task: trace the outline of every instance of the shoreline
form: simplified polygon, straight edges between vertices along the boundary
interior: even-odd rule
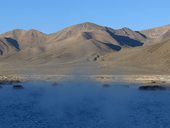
[[[106,82],[121,82],[134,83],[149,84],[170,84],[170,75],[98,75],[96,78],[97,81]]]
[[[15,74],[11,75],[0,75],[0,81],[32,81],[36,80],[41,81],[59,81],[66,80],[81,79],[94,80],[98,82],[106,83],[117,82],[135,83],[148,84],[170,84],[170,75],[20,75]]]

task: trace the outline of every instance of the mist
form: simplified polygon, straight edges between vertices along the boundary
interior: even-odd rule
[[[145,127],[154,128],[158,126],[166,128],[170,127],[169,121],[170,123],[169,115],[170,103],[166,100],[170,95],[169,91],[147,91],[145,92],[138,90],[138,85],[134,86],[130,85],[126,83],[110,83],[109,86],[104,86],[100,83],[92,80],[81,79],[80,80],[78,76],[76,80],[70,79],[63,81],[58,81],[58,85],[52,86],[53,82],[41,81],[33,81],[21,83],[25,86],[23,90],[14,90],[11,86],[5,85],[0,90],[0,128],[16,128],[14,127],[21,128],[24,126],[24,128],[36,127],[49,128],[112,128],[114,127],[119,128],[125,127],[128,128],[141,128]]]

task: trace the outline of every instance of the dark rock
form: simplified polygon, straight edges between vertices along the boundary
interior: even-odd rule
[[[21,85],[13,85],[13,88],[16,89],[23,89],[25,88]]]
[[[110,85],[108,84],[103,84],[103,87],[110,87]]]
[[[21,83],[21,81],[17,80],[12,80],[7,83],[11,85],[14,84]]]
[[[155,81],[151,81],[152,84],[158,83]]]
[[[53,86],[57,86],[60,85],[56,82],[55,82],[51,85]]]
[[[20,83],[22,82],[18,80],[2,80],[4,81],[0,81],[0,85],[6,85],[4,84],[9,85]]]
[[[5,81],[0,81],[0,85],[4,85],[8,83],[8,81],[4,80]]]
[[[165,81],[160,82],[164,84],[167,82]]]
[[[146,86],[141,86],[140,85],[139,90],[145,90],[143,91],[147,90],[145,91],[149,90],[151,91],[158,90],[166,90],[167,88],[163,86],[159,85],[148,85]]]

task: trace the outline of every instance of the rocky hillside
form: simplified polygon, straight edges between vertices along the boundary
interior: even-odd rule
[[[117,30],[107,27],[101,26],[91,23],[83,23],[66,28],[56,33],[51,34],[47,35],[43,33],[36,30],[28,30],[30,31],[22,30],[14,30],[1,35],[0,36],[1,38],[5,39],[4,45],[8,45],[8,50],[2,47],[1,54],[3,56],[8,56],[10,59],[10,54],[8,53],[13,53],[12,57],[13,56],[21,56],[17,58],[22,58],[26,59],[31,58],[34,60],[42,59],[46,59],[50,60],[50,58],[53,60],[69,61],[78,60],[84,60],[82,59],[96,61],[100,57],[108,53],[113,52],[118,52],[125,48],[128,48],[142,46],[147,38],[142,33],[133,31],[127,28],[124,28]],[[14,46],[15,50],[16,48],[15,52],[11,52]]]
[[[134,31],[128,28],[117,29],[113,29],[109,27],[102,26],[87,22],[69,27],[66,28],[58,32],[50,34],[45,34],[36,30],[14,30],[0,35],[0,61],[1,71],[7,71],[4,69],[13,70],[17,70],[18,72],[29,69],[29,71],[33,70],[34,71],[51,72],[55,73],[58,72],[52,69],[61,69],[63,73],[67,66],[67,70],[72,70],[78,67],[79,71],[84,69],[84,71],[88,72],[93,70],[98,67],[100,68],[95,70],[98,72],[107,74],[108,72],[113,73],[136,73],[160,73],[170,73],[170,32],[170,26],[165,26],[157,28],[141,31]]]

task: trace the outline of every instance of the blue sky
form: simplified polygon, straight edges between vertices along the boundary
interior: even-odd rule
[[[93,22],[100,25],[109,26],[115,28],[128,27],[135,30],[139,30],[159,26],[170,24],[170,0],[1,0],[0,14],[0,33],[2,33],[16,28],[21,29],[30,29],[34,28],[46,33],[50,33],[55,32],[61,29],[74,24],[85,22],[90,21],[88,22]]]

